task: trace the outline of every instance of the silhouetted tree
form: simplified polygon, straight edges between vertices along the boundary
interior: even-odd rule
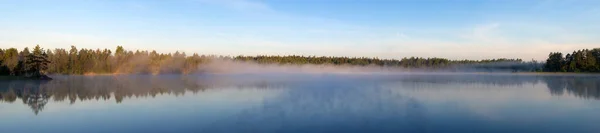
[[[38,46],[35,47],[32,54],[27,55],[27,57],[25,63],[26,65],[25,72],[27,76],[39,77],[43,75],[44,75],[44,73],[48,68],[48,63],[50,63],[49,59],[48,61],[48,55]]]
[[[545,66],[543,70],[550,72],[600,72],[600,48],[590,50],[588,49],[578,50],[568,54],[563,58],[561,53],[555,52],[557,53],[551,53],[548,58]]]
[[[555,72],[562,71],[562,67],[564,63],[564,59],[562,55],[563,54],[558,52],[554,52],[549,54],[549,58],[546,60],[545,69],[547,71],[551,71]]]

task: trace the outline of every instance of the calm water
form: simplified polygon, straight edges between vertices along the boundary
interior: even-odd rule
[[[101,133],[134,132],[295,132],[301,133],[312,132],[467,132],[479,133],[484,132],[569,133],[600,132],[600,76],[550,75],[474,74],[422,74],[400,75],[342,75],[326,74],[304,75],[200,75],[188,76],[172,75],[152,76],[142,75],[120,76],[54,76],[55,80],[47,82],[35,81],[0,81],[0,133],[70,133],[93,132]]]

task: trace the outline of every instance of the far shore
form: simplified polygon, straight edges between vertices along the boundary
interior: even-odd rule
[[[52,80],[52,78],[48,76],[44,75],[39,77],[33,77],[17,76],[1,75],[0,78],[0,80]]]
[[[410,75],[417,74],[469,74],[476,74],[474,75],[483,74],[488,74],[511,75],[548,75],[567,76],[571,75],[576,76],[600,76],[600,73],[586,73],[566,72],[400,72],[395,74],[406,74]],[[51,80],[53,75],[54,76],[106,76],[129,75],[137,75],[137,74],[115,73],[85,73],[87,74],[78,75],[74,75],[54,74],[50,74],[47,76],[36,78],[20,76],[12,76],[4,75],[0,76],[0,80]],[[396,72],[387,73],[389,72],[382,72],[380,73],[377,72],[372,74],[393,74]],[[161,75],[159,74],[141,74],[144,75]],[[365,73],[359,73],[362,74],[370,74],[367,72]],[[181,74],[184,75],[188,75],[186,74]],[[258,74],[260,73],[255,73]]]
[[[600,73],[596,73],[580,72],[516,72],[514,73],[521,74],[532,74],[549,75],[600,75]]]

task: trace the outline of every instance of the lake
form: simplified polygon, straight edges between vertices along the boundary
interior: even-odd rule
[[[61,76],[51,76],[56,80],[48,81],[0,81],[0,132],[5,133],[104,133],[137,132],[147,133],[162,132],[223,132],[227,133],[258,132],[304,133],[311,132],[409,132],[414,133],[439,132],[506,133],[573,133],[600,132],[600,76],[586,75],[521,74],[445,73],[434,74],[420,73],[404,74],[225,74],[175,75]]]

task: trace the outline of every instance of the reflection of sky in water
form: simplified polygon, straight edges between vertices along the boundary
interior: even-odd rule
[[[22,132],[86,132],[90,131],[94,132],[131,131],[144,131],[152,129],[151,131],[168,131],[189,130],[181,127],[205,125],[220,118],[231,115],[244,109],[259,104],[264,100],[278,94],[277,90],[266,91],[249,88],[242,90],[227,89],[221,90],[212,90],[201,93],[194,94],[190,93],[182,96],[166,95],[160,95],[153,98],[148,97],[144,98],[133,98],[118,104],[113,101],[94,100],[82,102],[70,105],[68,102],[50,102],[44,112],[37,115],[33,114],[28,107],[22,104],[8,104],[7,110],[12,111],[2,111],[0,124],[9,127],[7,131]],[[23,125],[37,125],[33,128],[22,128]]]
[[[386,86],[392,89],[396,93],[403,94],[411,97],[424,104],[430,111],[429,116],[437,118],[439,120],[432,121],[430,126],[439,127],[470,127],[470,129],[463,129],[459,131],[483,131],[487,132],[491,131],[508,132],[518,131],[525,132],[587,132],[600,130],[594,123],[600,122],[600,103],[595,100],[583,100],[572,95],[553,96],[549,94],[548,89],[545,84],[533,84],[529,83],[515,86],[492,86],[484,84],[437,84],[429,83],[429,85],[408,87],[396,84]]]
[[[197,132],[201,131],[208,132],[595,132],[600,130],[595,124],[600,122],[599,82],[599,77],[579,76],[493,75],[412,75],[408,76],[392,75],[252,75],[202,76],[186,78],[171,75],[163,77],[77,78],[65,78],[66,81],[89,82],[88,80],[103,81],[94,87],[73,85],[69,87],[48,83],[39,86],[39,90],[62,90],[60,91],[38,91],[54,95],[81,95],[85,97],[94,97],[103,93],[111,93],[110,99],[78,99],[73,104],[70,100],[56,101],[51,98],[39,114],[32,113],[32,108],[19,99],[11,103],[4,101],[0,103],[0,128],[9,132]],[[117,94],[125,97],[119,103],[114,100]],[[12,88],[21,84],[9,83]],[[8,86],[0,89],[6,93]]]

